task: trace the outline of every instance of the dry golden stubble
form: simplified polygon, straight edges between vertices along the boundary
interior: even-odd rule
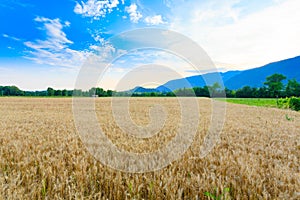
[[[173,162],[170,166],[155,172],[136,174],[119,172],[104,166],[93,158],[86,150],[76,133],[72,114],[71,99],[31,98],[0,98],[0,199],[95,199],[205,199],[204,192],[208,191],[213,193],[217,188],[219,195],[224,188],[229,187],[231,191],[225,196],[229,199],[299,199],[300,178],[300,113],[292,111],[269,108],[262,108],[228,104],[225,124],[220,141],[209,155],[203,159],[197,158],[199,147],[210,124],[210,99],[199,98],[200,112],[200,123],[196,138],[190,148],[181,159]],[[141,107],[132,107],[132,118],[139,124],[146,124],[150,122],[145,113],[147,106],[151,106],[148,98],[140,98],[137,102]],[[134,143],[138,148],[132,151],[151,151],[164,143],[159,138],[169,139],[172,135],[164,136],[168,129],[163,129],[162,133],[153,138],[146,143],[140,142]],[[126,141],[127,137],[120,132],[114,135],[112,131],[105,134],[121,148],[130,149],[130,141]],[[106,118],[97,117],[101,123],[105,123],[104,118],[110,119],[110,115],[106,112],[107,108],[100,105],[106,104],[107,99],[98,98],[96,103],[97,109],[97,114]],[[167,104],[170,109],[176,109],[176,105],[171,99],[167,101],[155,97],[155,101],[162,101]],[[287,113],[295,121],[289,121],[284,117]],[[113,128],[113,123],[108,123],[107,130]],[[172,123],[165,123],[172,130]]]

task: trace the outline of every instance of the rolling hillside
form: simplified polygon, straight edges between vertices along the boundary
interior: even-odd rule
[[[243,87],[247,85],[253,87],[261,87],[265,81],[266,77],[271,75],[275,73],[279,73],[285,75],[289,79],[295,79],[300,83],[300,56],[288,59],[268,64],[261,67],[246,70],[242,71],[229,71],[224,73],[220,73],[222,79],[225,87],[232,89],[238,89]],[[215,73],[209,73],[202,75],[198,75],[180,79],[173,80],[169,81],[163,85],[156,88],[157,91],[163,92],[168,91],[167,87],[171,90],[175,90],[180,88],[201,87],[207,85],[211,85],[216,82],[218,73],[214,72]]]

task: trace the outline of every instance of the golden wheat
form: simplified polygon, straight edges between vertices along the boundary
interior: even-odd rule
[[[129,173],[117,171],[103,165],[89,154],[76,132],[72,111],[72,99],[30,98],[0,98],[0,199],[207,199],[203,192],[208,192],[221,194],[224,188],[230,188],[230,192],[226,193],[226,199],[300,199],[300,113],[288,110],[245,106],[241,105],[227,104],[226,121],[219,142],[210,154],[201,160],[198,156],[200,147],[210,124],[211,111],[209,99],[199,98],[200,121],[197,134],[191,147],[180,159],[173,162],[167,167],[154,172],[142,173]],[[143,126],[149,123],[149,108],[157,103],[162,105],[168,114],[164,127],[160,132],[151,138],[143,139],[137,139],[125,133],[115,123],[111,110],[109,97],[104,99],[98,98],[96,102],[97,115],[101,126],[106,135],[116,146],[125,150],[140,153],[154,151],[164,146],[176,133],[180,118],[180,109],[176,98],[131,98],[130,103],[131,118],[138,125]],[[287,115],[293,120],[286,120]]]

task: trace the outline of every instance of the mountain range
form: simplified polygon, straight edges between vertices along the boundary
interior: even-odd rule
[[[215,72],[192,76],[184,78],[179,79],[171,80],[162,85],[155,88],[144,88],[138,86],[129,91],[140,92],[167,92],[176,90],[181,88],[202,87],[206,85],[212,85],[213,83],[223,81],[224,86],[229,89],[234,90],[241,88],[245,86],[256,87],[262,87],[267,77],[273,74],[277,73],[285,75],[288,78],[283,82],[286,83],[290,79],[295,79],[300,83],[300,56],[295,57],[287,59],[276,62],[270,63],[263,66],[251,69],[239,71],[230,71],[219,73],[220,72]]]

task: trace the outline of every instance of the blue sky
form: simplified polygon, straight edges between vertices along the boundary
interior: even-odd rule
[[[252,68],[271,62],[300,55],[300,0],[250,0],[205,0],[201,1],[183,0],[134,0],[130,1],[114,0],[54,0],[50,1],[32,0],[1,0],[0,5],[0,16],[1,20],[0,33],[0,85],[14,85],[27,90],[43,90],[48,87],[73,89],[80,68],[87,58],[106,45],[108,39],[123,32],[138,28],[157,27],[175,31],[185,35],[199,44],[207,53],[220,71]],[[148,51],[129,53],[116,61],[99,82],[99,86],[109,89],[114,89],[120,79],[127,73],[135,67],[153,63],[166,66],[170,66],[182,76],[188,76],[195,75],[191,66],[181,59],[162,51]],[[159,79],[160,83],[178,77],[163,76]],[[155,66],[153,70],[159,74],[159,69]]]

